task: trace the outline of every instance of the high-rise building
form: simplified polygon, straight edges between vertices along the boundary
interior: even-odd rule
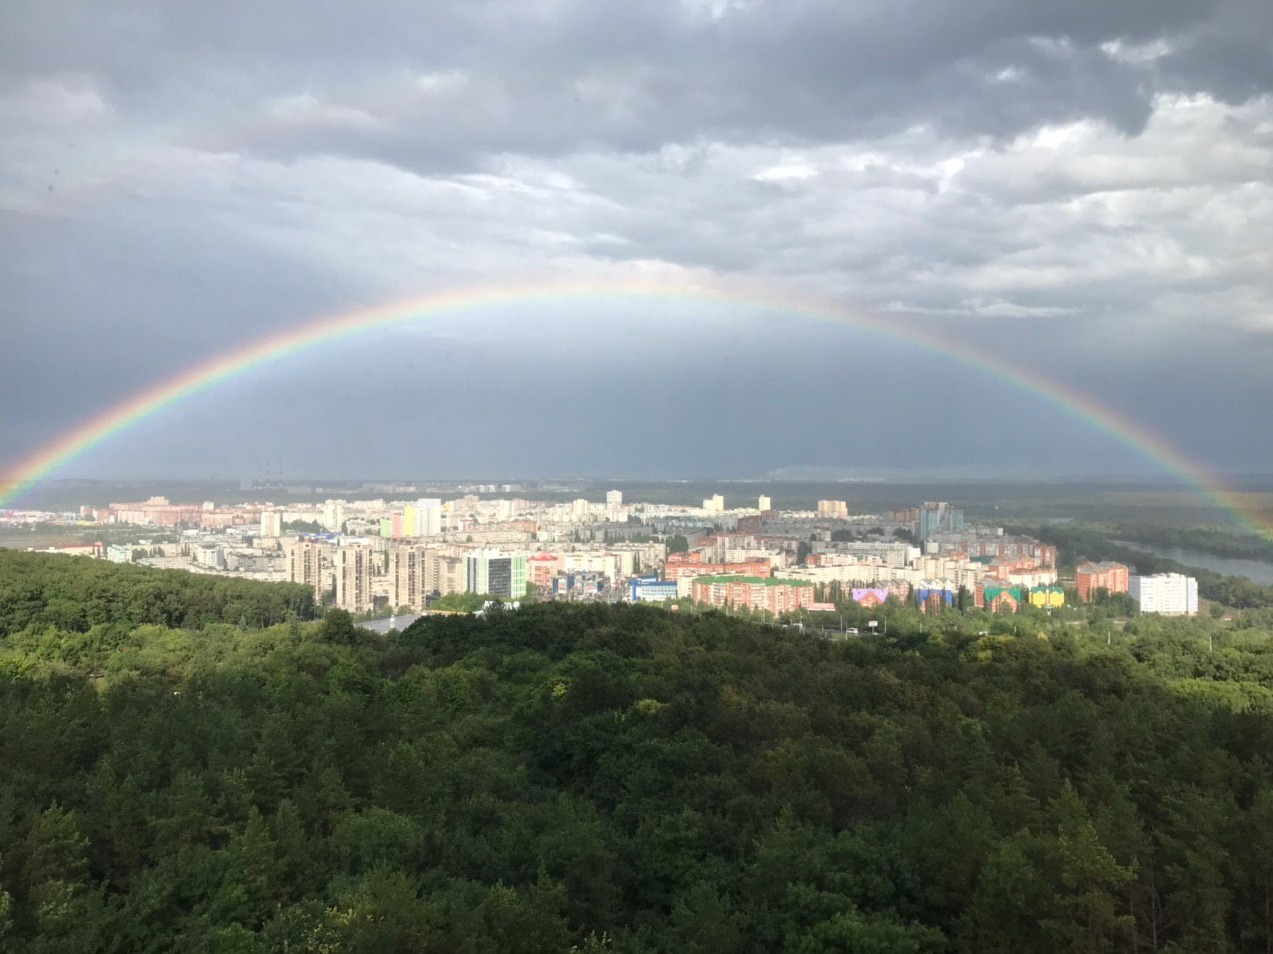
[[[924,542],[933,534],[945,531],[955,532],[962,531],[965,525],[963,509],[951,507],[947,502],[925,502],[919,510],[917,531],[920,542]]]
[[[363,544],[350,544],[337,547],[334,554],[335,574],[335,602],[338,607],[355,614],[370,612],[374,606],[371,583],[373,572],[373,552],[370,546]]]
[[[416,515],[415,536],[436,536],[442,534],[442,524],[443,506],[440,498],[422,498],[416,502]]]
[[[1145,576],[1132,575],[1129,579],[1129,593],[1138,603],[1142,613],[1157,613],[1163,615],[1196,615],[1198,608],[1197,582],[1195,578],[1172,572]]]
[[[766,495],[761,495],[758,499],[758,508],[762,513],[772,511],[772,501],[770,496]]]
[[[703,499],[703,510],[710,514],[717,514],[725,512],[725,503],[723,495],[715,493],[712,497]]]
[[[388,573],[390,607],[407,606],[416,611],[424,610],[426,593],[425,584],[425,564],[429,553],[425,548],[417,546],[398,546],[390,549],[388,553],[389,566]]]
[[[817,516],[820,518],[847,519],[848,515],[848,506],[846,501],[840,500],[819,500],[817,506]]]
[[[326,553],[329,548],[324,542],[310,539],[304,539],[293,542],[284,548],[288,581],[307,585],[313,588],[316,603],[321,606],[325,601],[328,590],[328,575],[326,571],[327,562]]]
[[[266,537],[277,538],[281,536],[282,530],[282,514],[277,511],[263,511],[261,515],[260,528],[261,536]]]
[[[460,556],[429,550],[425,562],[425,587],[426,595],[446,595],[465,591],[466,575],[466,560]]]
[[[466,580],[465,590],[471,593],[491,595],[509,599],[519,599],[526,594],[527,572],[527,557],[523,554],[509,554],[494,550],[485,550],[469,553],[465,559]]]
[[[623,493],[619,490],[611,490],[606,492],[606,504],[607,508],[618,508],[623,506]]]
[[[344,500],[328,500],[323,504],[322,517],[322,526],[332,532],[341,532],[344,521]]]

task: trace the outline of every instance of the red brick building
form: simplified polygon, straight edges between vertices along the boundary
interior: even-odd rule
[[[692,585],[692,598],[696,602],[718,607],[747,607],[752,610],[763,610],[775,615],[803,608],[808,609],[815,601],[813,584],[809,582],[784,580],[769,578],[724,575],[700,577],[695,579]]]
[[[1129,567],[1120,563],[1105,562],[1101,563],[1088,562],[1076,567],[1076,585],[1080,598],[1089,603],[1094,597],[1097,590],[1104,588],[1110,593],[1127,593],[1129,589]]]
[[[703,562],[703,554],[695,552],[669,555],[665,564],[665,579],[670,580],[677,580],[683,577],[733,574],[764,578],[772,577],[772,565],[768,559],[758,559],[741,562],[727,563],[711,563]]]

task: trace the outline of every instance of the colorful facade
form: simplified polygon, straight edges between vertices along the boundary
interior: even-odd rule
[[[1128,593],[1130,577],[1129,568],[1121,563],[1109,562],[1096,563],[1088,562],[1076,567],[1076,588],[1081,599],[1086,602],[1092,601],[1097,591],[1103,589],[1111,593]]]
[[[695,578],[692,585],[692,598],[696,602],[718,607],[747,607],[753,611],[763,610],[776,615],[800,609],[806,609],[815,602],[813,584],[809,582],[745,576],[719,575]]]
[[[1023,601],[1023,593],[1020,587],[992,583],[978,586],[976,604],[980,607],[994,613],[1014,613],[1018,612]]]
[[[923,580],[913,590],[919,610],[924,613],[936,612],[954,606],[957,593],[957,589],[953,582],[948,580]]]
[[[1051,609],[1065,607],[1065,593],[1063,588],[1059,586],[1040,586],[1029,589],[1029,603],[1036,608]]]
[[[873,608],[883,604],[888,600],[889,590],[885,587],[872,587],[868,588],[851,588],[851,597],[855,603],[865,608]]]

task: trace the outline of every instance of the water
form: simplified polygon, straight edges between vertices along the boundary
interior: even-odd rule
[[[1273,562],[1258,560],[1222,557],[1202,551],[1183,548],[1159,546],[1127,541],[1114,541],[1121,545],[1175,561],[1185,565],[1209,570],[1224,575],[1245,577],[1259,584],[1273,585]]]

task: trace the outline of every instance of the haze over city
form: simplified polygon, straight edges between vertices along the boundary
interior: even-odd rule
[[[1053,402],[912,340],[935,335],[1002,369],[1089,399],[1216,473],[1273,472],[1273,316],[1273,9],[1267,2],[883,4],[672,2],[624,5],[579,3],[301,4],[130,7],[35,0],[7,5],[0,54],[0,475],[12,470],[74,427],[215,357],[326,317],[449,293],[499,293],[502,302],[433,314],[286,354],[161,409],[48,475],[102,478],[292,475],[758,475],[809,467],[869,474],[1161,474],[1164,465]],[[758,300],[819,302],[848,320],[822,322]],[[581,296],[525,300],[518,290],[561,283],[587,288]],[[730,289],[731,301],[687,298],[686,290]],[[623,285],[662,290],[649,299],[606,293]]]

